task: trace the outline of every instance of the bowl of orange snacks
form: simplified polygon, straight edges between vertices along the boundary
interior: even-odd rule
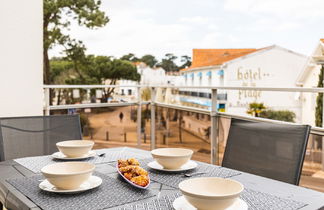
[[[149,187],[150,183],[150,179],[148,173],[145,169],[141,168],[138,160],[134,158],[131,158],[126,160],[119,159],[116,166],[118,172],[121,176],[124,179],[133,186],[142,189],[146,189]]]

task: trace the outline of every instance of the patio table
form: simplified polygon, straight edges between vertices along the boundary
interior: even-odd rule
[[[324,206],[324,193],[266,178],[246,173],[215,166],[216,171],[220,169],[217,173],[213,171],[212,176],[219,174],[224,177],[229,177],[240,182],[244,185],[245,190],[241,198],[246,201],[251,209],[319,209]],[[11,184],[13,179],[17,178],[32,177],[39,174],[34,167],[33,170],[28,169],[28,165],[23,164],[21,161],[10,160],[8,161],[0,162],[0,201],[9,209],[40,209],[42,208],[31,200],[28,195],[24,194]],[[127,210],[134,209],[172,209],[171,205],[173,200],[181,195],[175,181],[168,183],[164,182],[162,177],[157,174],[152,174],[151,178],[152,182],[149,188],[151,196],[140,198],[133,202],[110,207],[104,209],[123,209]],[[144,163],[150,159],[150,152],[143,150],[132,148],[125,148],[112,148],[99,151],[105,152],[107,157],[104,161],[93,161],[96,165],[96,172],[111,178],[117,179],[118,175],[114,165],[116,160],[109,159],[109,156],[119,151],[124,155],[129,153],[133,156],[138,156],[137,158],[142,159]],[[198,163],[204,166],[208,164]],[[169,179],[173,179],[170,175]]]

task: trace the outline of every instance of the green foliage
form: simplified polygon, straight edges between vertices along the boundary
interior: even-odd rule
[[[287,110],[275,110],[267,109],[264,105],[263,103],[258,103],[254,102],[256,103],[250,103],[249,106],[247,113],[253,116],[276,120],[290,122],[294,122],[294,120],[296,116],[294,112]]]
[[[48,54],[48,50],[57,45],[61,45],[66,49],[65,52],[70,59],[77,58],[81,61],[80,55],[84,55],[85,47],[80,40],[78,41],[70,37],[71,36],[64,31],[68,31],[70,25],[72,20],[77,21],[79,25],[92,29],[103,27],[109,20],[103,11],[100,10],[101,0],[82,0],[78,1],[74,0],[43,0],[43,46],[44,68],[44,83],[49,84],[52,82],[50,78],[50,67]],[[79,69],[76,66],[75,69]]]
[[[270,119],[282,121],[291,122],[295,122],[295,120],[294,120],[296,116],[294,112],[287,110],[265,110],[260,113],[259,117]]]
[[[60,58],[53,58],[50,63],[50,67],[51,71],[50,76],[50,80],[52,84],[66,84],[66,82],[65,81],[68,76],[68,75],[72,76],[72,74],[69,70],[73,69],[73,63],[67,60]]]
[[[149,101],[151,98],[151,89],[149,88],[145,88],[143,89],[142,89],[141,93],[141,97],[143,101]]]
[[[250,103],[249,106],[249,110],[248,108],[247,113],[253,116],[258,117],[260,113],[266,109],[266,108],[263,103],[258,103],[254,102],[256,103]]]
[[[125,55],[120,58],[122,60],[130,61],[131,62],[136,62],[141,60],[134,55],[136,54],[130,53],[126,55]]]
[[[181,62],[183,62],[183,64],[178,68],[181,69],[182,69],[190,67],[192,63],[191,58],[190,56],[184,55],[185,56],[181,56]]]
[[[100,10],[101,0],[82,0],[78,1],[72,0],[43,0],[43,9],[44,43],[44,49],[49,49],[54,46],[52,45],[59,44],[63,45],[67,43],[72,40],[69,35],[62,32],[71,25],[71,20],[76,20],[79,25],[92,29],[104,26],[109,20],[103,11]]]
[[[318,93],[318,95],[316,101],[315,118],[315,122],[316,126],[321,127],[322,127],[323,123],[322,125],[323,106],[323,93]],[[324,71],[324,65],[322,65],[318,79],[318,83],[317,87],[323,87]]]
[[[169,53],[165,55],[165,59],[164,57],[161,62],[157,64],[158,67],[162,67],[166,72],[171,72],[178,71],[179,69],[179,68],[175,62],[175,60],[178,58],[171,53]]]
[[[128,80],[139,81],[141,76],[137,72],[136,66],[134,66],[131,62],[123,60],[117,59],[112,59],[111,57],[103,56],[84,55],[82,60],[78,59],[77,57],[73,58],[68,57],[59,59],[57,57],[50,62],[51,66],[52,79],[55,84],[68,84],[72,85],[83,84],[102,84],[106,81],[110,81],[110,85],[115,85],[118,80],[123,79]],[[103,99],[104,100],[110,97],[114,90],[114,88],[109,88],[104,90],[104,94]],[[69,101],[74,101],[68,97],[70,90],[62,93],[65,99],[69,99]],[[85,91],[81,91],[81,95],[85,95]],[[75,52],[78,53],[79,51]]]
[[[181,56],[181,60],[182,64],[181,65],[177,65],[176,60],[179,58],[171,53],[166,54],[164,58],[159,62],[157,58],[155,56],[148,54],[145,55],[140,58],[136,57],[136,55],[132,53],[128,53],[128,54],[121,57],[119,59],[124,60],[132,62],[142,62],[146,64],[148,66],[152,68],[156,67],[160,67],[167,71],[168,72],[173,72],[178,71],[181,69],[189,67],[191,64],[191,57],[186,55]]]
[[[86,124],[89,128],[90,126],[90,122],[87,115],[82,113],[80,115],[80,122],[82,129]]]
[[[152,68],[155,67],[158,62],[158,60],[152,55],[147,54],[147,55],[142,56],[140,60],[141,61],[143,62]]]

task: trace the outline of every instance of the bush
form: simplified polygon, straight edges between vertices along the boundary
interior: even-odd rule
[[[260,113],[259,117],[270,119],[282,121],[291,122],[295,122],[295,118],[296,116],[294,112],[287,110],[272,110],[268,109],[270,110],[265,110]]]
[[[81,113],[80,116],[80,121],[82,130],[84,126],[87,125],[89,128],[90,126],[90,122],[86,114]]]

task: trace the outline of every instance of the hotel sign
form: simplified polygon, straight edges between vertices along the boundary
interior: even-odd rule
[[[260,67],[256,69],[244,69],[243,67],[239,67],[237,70],[236,74],[236,78],[238,81],[242,81],[242,86],[245,87],[247,86],[254,87],[256,86],[256,82],[259,81],[263,80],[265,78],[270,76],[271,75],[267,73],[263,73]],[[239,96],[238,94],[239,100],[252,98],[252,99],[256,100],[260,98],[261,98],[261,91],[255,90],[239,90]]]

